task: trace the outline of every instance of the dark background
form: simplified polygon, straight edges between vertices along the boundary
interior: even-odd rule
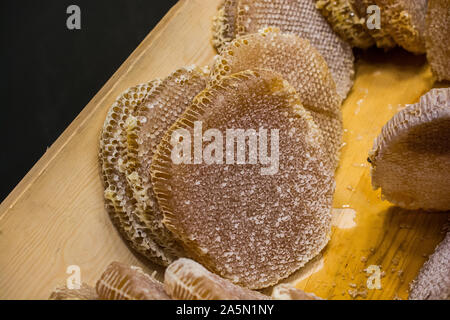
[[[0,203],[7,196],[64,130],[153,28],[177,1],[173,0],[39,0],[0,0],[1,29],[0,72],[1,76],[0,137],[2,144],[0,148]],[[67,30],[66,21],[69,16],[66,12],[67,7],[73,4],[81,8],[81,30]]]

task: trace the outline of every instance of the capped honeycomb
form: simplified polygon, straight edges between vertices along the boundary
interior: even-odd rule
[[[450,174],[449,170],[450,164],[450,87],[441,89],[433,89],[420,98],[420,102],[408,106],[393,117],[383,128],[380,134],[375,141],[373,149],[368,157],[372,167],[371,173],[372,177],[372,184],[375,189],[381,188],[382,194],[387,200],[401,207],[412,210],[419,209],[445,211],[450,209]]]
[[[365,20],[364,25],[366,27],[367,31],[373,38],[377,47],[380,48],[388,49],[392,48],[396,46],[396,42],[394,40],[390,35],[381,18],[380,21],[380,29],[376,28],[371,28],[373,29],[367,27],[367,21],[368,17],[367,9],[371,6],[376,5],[374,0],[352,0],[353,6],[359,18]],[[375,14],[371,11],[371,15]]]
[[[450,300],[450,232],[448,232],[444,240],[439,245],[422,268],[417,278],[412,283],[409,298],[411,300]]]
[[[161,80],[156,80],[130,88],[125,92],[114,102],[107,115],[101,135],[100,142],[100,152],[99,157],[104,185],[104,191],[105,205],[108,212],[113,223],[124,239],[134,250],[153,262],[164,265],[170,264],[176,257],[168,255],[155,242],[151,236],[151,231],[138,216],[135,215],[135,202],[132,191],[128,184],[126,177],[127,147],[127,137],[125,129],[126,123],[131,115],[139,104],[143,103],[148,96],[161,84]]]
[[[274,287],[272,293],[272,298],[276,300],[324,300],[312,294],[304,292],[305,291],[300,290],[289,284],[281,284]]]
[[[174,299],[179,300],[268,300],[270,297],[255,291],[250,290],[236,285],[227,280],[222,278],[208,270],[198,263],[190,259],[180,258],[169,266],[165,271],[164,280],[165,291]]]
[[[49,300],[97,300],[99,299],[95,289],[87,284],[83,283],[79,289],[70,289],[65,285],[56,288],[50,295]]]
[[[236,284],[252,289],[267,287],[288,276],[318,254],[329,240],[331,216],[330,211],[335,182],[322,147],[322,135],[309,112],[303,107],[293,87],[279,75],[269,71],[245,71],[222,78],[220,82],[211,85],[194,99],[193,103],[165,135],[159,146],[152,163],[151,172],[155,193],[164,215],[164,224],[179,238],[190,255],[210,270]],[[176,138],[180,132],[194,136],[194,127],[200,120],[204,131],[211,129],[217,142],[214,149],[205,147],[205,152],[214,158],[212,162],[200,161],[197,165],[186,161],[176,165],[172,160],[172,134]],[[233,143],[220,153],[221,135],[226,136],[231,133],[228,129],[241,129],[247,136],[244,141],[259,139],[259,161],[250,162],[250,148],[244,147],[235,148]],[[237,149],[247,160],[237,164]]]
[[[164,79],[136,108],[132,115],[126,120],[125,127],[127,142],[127,160],[125,164],[125,174],[134,200],[134,213],[151,232],[151,237],[164,251],[172,256],[184,256],[183,250],[177,243],[170,232],[162,223],[163,216],[159,208],[154,193],[149,171],[154,153],[162,137],[167,130],[178,118],[191,103],[194,97],[206,87],[207,75],[200,68],[193,67],[180,68]]]
[[[221,55],[216,57],[211,74],[211,78],[213,83],[218,81],[225,76],[242,71],[262,68],[272,70],[279,73],[295,88],[305,108],[309,110],[314,120],[321,130],[324,137],[325,148],[329,156],[331,166],[337,166],[339,156],[339,149],[342,143],[342,124],[341,99],[337,92],[332,76],[325,61],[318,51],[306,39],[302,39],[293,34],[282,34],[278,28],[266,28],[254,34],[245,35],[234,40],[225,46]]]
[[[163,284],[151,276],[145,273],[141,268],[133,266],[128,266],[118,262],[112,262],[107,268],[97,282],[96,289],[98,296],[103,300],[170,300],[170,297],[165,292]]]
[[[426,29],[425,40],[426,44],[427,58],[431,66],[432,71],[439,81],[446,80],[450,80],[450,51],[448,42],[450,37],[450,1],[446,0],[429,0],[428,5],[428,10],[426,20]]]
[[[235,28],[235,22],[237,14],[237,6],[238,0],[223,0],[218,9],[218,13],[213,19],[213,40],[212,38],[213,45],[217,51],[217,52],[221,52],[224,45],[234,39],[236,35]]]
[[[374,0],[376,4],[380,7],[382,28],[386,28],[386,29],[398,45],[409,51],[417,54],[421,54],[425,53],[425,26],[427,6],[427,0]]]
[[[240,0],[238,4],[238,14],[236,22],[237,35],[241,36],[247,34],[256,33],[261,29],[268,27],[275,27],[286,33],[293,33],[302,38],[309,40],[314,47],[321,53],[327,63],[336,84],[338,94],[344,99],[347,95],[353,84],[354,74],[354,58],[351,46],[336,34],[326,20],[315,6],[314,0]]]
[[[359,17],[355,8],[354,5],[355,0],[315,0],[316,6],[327,20],[335,32],[354,47],[362,48],[365,49],[371,47],[375,42],[368,32],[365,23],[365,19]]]

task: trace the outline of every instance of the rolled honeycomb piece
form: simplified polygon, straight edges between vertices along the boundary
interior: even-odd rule
[[[151,237],[151,231],[135,213],[136,206],[133,197],[133,193],[127,181],[126,176],[127,146],[127,136],[125,130],[126,122],[137,106],[141,104],[161,83],[160,79],[152,81],[129,89],[116,100],[110,109],[105,121],[100,140],[100,150],[99,157],[104,186],[104,191],[105,205],[108,212],[113,223],[124,239],[134,250],[152,262],[164,265],[170,264],[176,257],[171,256],[166,254]]]
[[[263,68],[277,72],[295,88],[304,106],[310,113],[324,136],[325,149],[330,157],[330,164],[335,168],[338,162],[340,148],[342,144],[342,127],[341,98],[337,93],[334,81],[325,61],[318,51],[306,39],[302,39],[293,34],[282,34],[278,28],[266,28],[255,34],[246,35],[234,40],[226,46],[221,55],[216,57],[211,76],[212,81],[216,82],[225,76],[242,71]]]
[[[450,1],[446,0],[429,0],[426,21],[426,33],[425,37],[427,56],[428,60],[430,63],[432,71],[439,81],[446,80],[450,80],[450,51],[448,43],[448,39],[450,38]]]
[[[303,108],[294,88],[279,75],[269,71],[245,71],[223,78],[218,84],[212,84],[195,98],[193,103],[165,135],[153,160],[151,171],[154,190],[164,215],[164,224],[179,238],[190,255],[210,270],[236,284],[252,289],[258,289],[272,285],[291,274],[320,252],[329,240],[331,215],[330,210],[334,188],[333,174],[325,162],[327,157],[321,147],[321,134],[308,111]],[[205,132],[205,141],[215,141],[206,145],[202,160],[198,150],[200,128]],[[194,163],[189,155],[189,135],[195,138]],[[225,149],[224,135],[229,145]],[[259,140],[259,153],[255,144]],[[185,152],[180,152],[180,143]],[[238,148],[234,147],[237,139]]]
[[[96,289],[99,298],[103,300],[170,300],[164,289],[164,285],[153,277],[145,273],[140,267],[130,266],[117,262],[112,262],[107,268],[97,282]]]
[[[365,23],[365,19],[359,17],[354,6],[355,0],[315,0],[317,7],[330,24],[333,29],[340,37],[348,42],[351,46],[365,49],[371,47],[375,42],[368,32]]]
[[[84,283],[83,282],[79,289],[70,289],[65,285],[56,288],[50,295],[49,300],[97,300],[99,299],[97,294],[95,288],[92,287]]]
[[[372,177],[372,184],[375,189],[381,188],[382,194],[387,200],[401,207],[412,210],[419,209],[445,211],[450,209],[450,88],[433,89],[422,97],[417,104],[410,105],[395,115],[383,128],[381,133],[375,141],[373,149],[369,155],[369,160],[372,165],[371,173]]]
[[[163,135],[191,103],[194,97],[206,87],[208,76],[200,69],[194,66],[179,69],[164,79],[154,91],[146,97],[144,101],[136,107],[135,111],[128,119],[125,126],[127,135],[128,155],[126,166],[126,176],[135,201],[135,215],[139,217],[152,232],[152,237],[157,244],[172,256],[179,257],[185,255],[182,249],[177,243],[169,230],[162,223],[163,216],[159,209],[153,190],[150,174],[151,161],[158,145]]]
[[[311,293],[307,293],[289,284],[281,284],[274,287],[273,290],[272,294],[272,298],[276,300],[324,300]]]
[[[212,273],[198,263],[192,260],[184,258],[180,258],[169,266],[165,271],[164,280],[165,291],[175,300],[270,300],[269,296],[235,285],[229,281],[220,277],[216,274]]]
[[[439,245],[422,268],[417,278],[412,283],[409,298],[411,300],[450,300],[450,232],[448,232],[445,239]]]
[[[380,28],[369,28],[367,25],[368,18],[368,14],[367,9],[372,6],[376,5],[374,0],[352,0],[353,4],[353,8],[355,9],[357,14],[360,19],[364,19],[364,26],[366,27],[367,31],[371,36],[374,40],[377,47],[380,48],[389,49],[395,47],[396,43],[387,30],[384,26],[383,22],[380,16]],[[372,11],[371,14],[375,14]]]
[[[354,58],[351,46],[339,37],[332,29],[326,20],[315,6],[314,0],[239,0],[238,7],[238,13],[236,24],[237,35],[241,36],[247,34],[256,33],[261,29],[268,27],[275,27],[286,33],[293,33],[310,41],[313,46],[321,53],[327,63],[336,84],[338,94],[344,99],[347,95],[353,84],[354,74]]]
[[[386,29],[398,45],[413,53],[422,54],[426,52],[425,47],[425,26],[427,6],[427,0],[374,0],[376,4],[380,7],[382,27]]]
[[[237,14],[237,6],[238,0],[223,0],[218,9],[218,14],[213,19],[213,37],[212,41],[215,48],[220,54],[224,45],[234,39],[236,35],[235,28],[235,22]]]

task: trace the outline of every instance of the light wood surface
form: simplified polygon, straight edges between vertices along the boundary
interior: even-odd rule
[[[137,265],[143,265],[127,248],[112,225],[103,206],[103,193],[97,160],[98,142],[101,128],[108,109],[119,94],[129,87],[159,77],[166,76],[178,67],[194,64],[201,66],[210,64],[214,55],[211,43],[211,21],[220,0],[185,0],[179,2],[147,37],[1,205],[0,210],[0,299],[47,299],[54,286],[65,283],[69,275],[65,273],[68,266],[77,264],[81,269],[82,281],[93,284],[107,265],[114,260]],[[443,238],[441,229],[449,214],[406,212],[380,200],[379,193],[371,190],[369,168],[366,161],[368,151],[382,126],[397,110],[399,104],[412,103],[433,86],[433,78],[423,57],[415,57],[400,51],[390,53],[372,52],[359,59],[355,86],[343,106],[346,144],[343,148],[342,160],[337,175],[337,188],[334,207],[344,209],[336,213],[336,223],[331,240],[323,254],[307,267],[286,280],[309,292],[313,292],[324,298],[351,299],[348,291],[365,284],[368,276],[361,270],[370,265],[379,265],[384,273],[381,290],[367,290],[367,299],[391,299],[395,297],[406,298],[408,283],[416,276],[426,257]],[[353,211],[355,225],[351,227]]]

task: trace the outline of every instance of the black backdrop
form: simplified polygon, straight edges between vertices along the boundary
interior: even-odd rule
[[[173,5],[177,0],[0,0],[1,29],[0,72],[1,76],[0,103],[0,138],[2,143],[0,147],[0,202],[4,199],[97,92]],[[66,12],[68,6],[75,4],[81,8],[81,30],[67,30],[66,21],[69,16]]]

